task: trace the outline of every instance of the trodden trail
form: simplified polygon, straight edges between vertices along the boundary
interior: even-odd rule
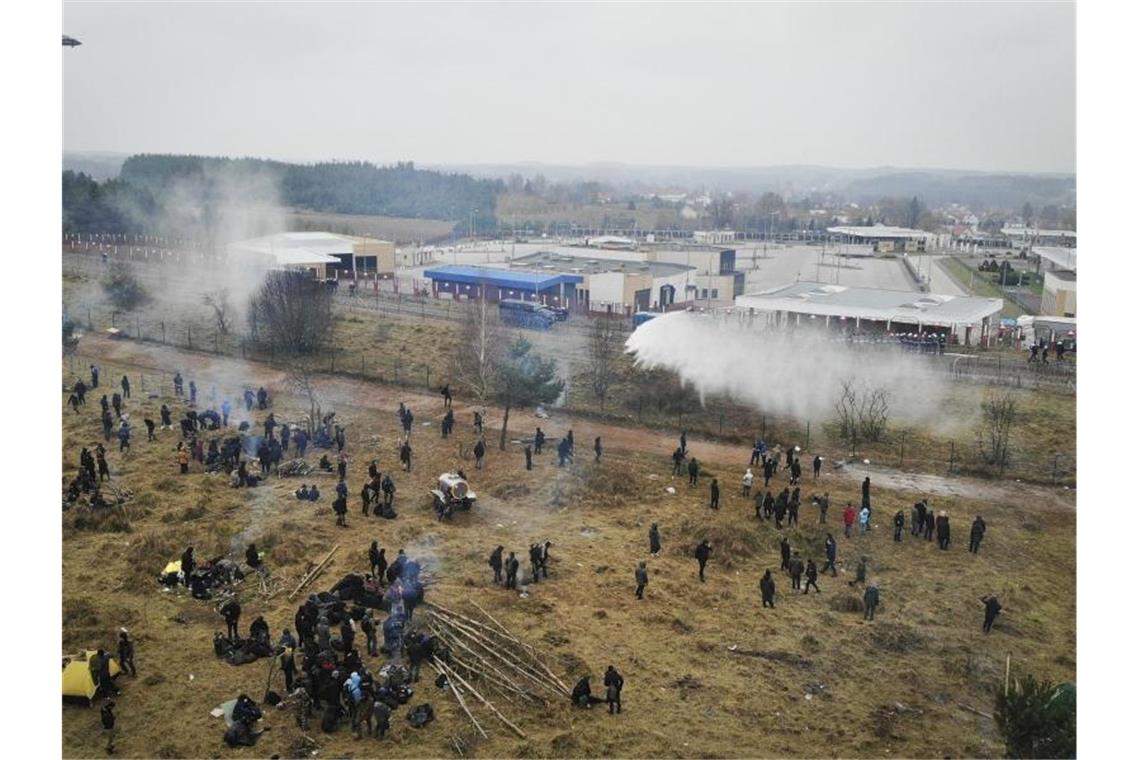
[[[827,467],[829,473],[857,482],[870,475],[874,486],[921,494],[999,502],[1029,510],[1074,511],[1077,491],[1010,481],[993,481],[970,477],[910,472],[858,462],[839,467]],[[286,373],[269,365],[223,356],[206,355],[168,346],[85,335],[76,354],[86,360],[102,361],[172,375],[172,369],[195,372],[204,388],[212,377],[242,377],[246,383],[274,387],[277,393],[288,393]],[[548,409],[549,417],[539,420],[530,409],[512,411],[508,427],[509,437],[530,436],[535,426],[545,426],[552,444],[564,429],[575,429],[581,451],[591,451],[594,437],[601,435],[605,449],[640,451],[659,454],[665,464],[678,442],[677,436],[648,428],[620,426],[583,418],[558,409]],[[421,422],[439,419],[443,402],[438,394],[393,387],[371,381],[321,373],[317,382],[318,391],[333,398],[351,398],[354,405],[395,413],[399,402],[409,403]],[[717,442],[690,435],[689,447],[701,461],[712,461],[726,467],[737,463],[742,475],[750,452],[746,447]],[[460,429],[471,422],[476,406],[457,400],[452,404]],[[498,425],[486,425],[489,446],[495,447]]]

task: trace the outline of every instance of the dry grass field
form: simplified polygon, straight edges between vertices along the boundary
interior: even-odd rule
[[[242,549],[249,540],[266,550],[273,575],[288,589],[335,544],[342,546],[315,588],[327,588],[346,572],[366,570],[369,541],[419,557],[441,577],[427,599],[464,612],[473,600],[546,655],[552,669],[567,683],[589,671],[597,692],[604,667],[613,663],[626,678],[621,716],[559,704],[541,711],[494,701],[528,736],[518,739],[481,707],[472,708],[492,736],[477,741],[451,694],[437,689],[425,673],[412,703],[431,702],[438,717],[424,729],[412,729],[399,709],[389,738],[354,740],[346,727],[330,736],[311,729],[322,757],[455,756],[448,737],[463,736],[479,757],[999,756],[1003,750],[992,721],[962,707],[989,712],[1009,654],[1014,672],[1068,680],[1075,678],[1075,515],[1072,491],[871,469],[876,528],[866,537],[842,538],[841,504],[858,498],[861,473],[826,468],[820,483],[806,483],[804,493],[830,491],[833,505],[827,526],[839,539],[840,576],[819,578],[822,594],[798,595],[779,573],[776,610],[762,610],[756,583],[765,568],[779,568],[779,531],[752,518],[751,503],[736,494],[748,448],[694,433],[689,446],[704,470],[697,489],[669,475],[673,431],[588,419],[557,410],[547,421],[516,411],[507,452],[490,447],[486,469],[477,472],[462,454],[474,441],[469,408],[456,399],[457,435],[439,439],[440,398],[338,375],[320,380],[325,406],[348,425],[349,528],[335,527],[326,482],[324,502],[301,505],[290,496],[299,479],[272,479],[262,488],[238,490],[196,469],[181,477],[175,459],[176,431],[147,444],[141,419],[165,401],[180,415],[168,378],[177,369],[205,390],[236,378],[271,389],[278,419],[297,419],[303,403],[286,389],[281,372],[265,365],[145,344],[83,337],[74,368],[100,363],[106,386],[128,372],[136,390],[126,407],[135,423],[132,453],[124,457],[108,444],[113,480],[134,494],[124,507],[99,516],[82,506],[63,512],[63,652],[112,643],[121,625],[136,639],[139,679],[119,678],[120,755],[131,757],[290,757],[300,737],[289,713],[266,709],[267,732],[255,748],[229,749],[222,742],[223,723],[208,711],[243,692],[259,699],[266,687],[268,660],[234,668],[214,657],[210,640],[224,625],[213,604],[159,588],[157,573],[188,544],[203,558]],[[492,586],[484,558],[496,543],[523,553],[532,542],[552,540],[551,577],[519,594]],[[924,496],[951,515],[954,540],[949,552],[915,539],[892,542],[889,516]],[[477,508],[446,523],[435,521],[426,491],[440,472],[464,466],[479,497]],[[517,440],[539,424],[554,438],[572,427],[581,450],[577,462],[561,470],[546,452],[528,474]],[[371,459],[395,473],[397,520],[361,517],[357,492]],[[97,393],[80,415],[64,410],[63,483],[74,476],[80,447],[101,439]],[[102,754],[97,710],[63,706],[63,755],[86,758]],[[243,630],[258,613],[266,617],[275,640],[297,607],[282,594],[266,601],[251,582],[241,593]],[[861,554],[883,592],[875,621],[865,623],[848,581]],[[416,411],[414,470],[398,472],[396,405],[403,399]],[[821,564],[823,533],[815,511],[805,504],[800,527],[784,531],[796,549]],[[981,595],[995,592],[1006,609],[991,635],[981,634]],[[699,584],[691,549],[706,536],[715,547],[706,584]],[[980,555],[966,552],[969,522],[982,513],[990,525]],[[633,568],[645,558],[652,574],[645,601],[634,601]],[[647,556],[649,523],[661,527],[664,549],[660,557]],[[721,510],[707,509],[708,481],[716,475],[723,485]],[[425,339],[405,323],[392,324],[407,346]],[[607,444],[601,464],[587,452],[595,434]],[[830,461],[845,453],[815,439],[812,445]],[[76,376],[65,359],[62,381],[69,386]]]

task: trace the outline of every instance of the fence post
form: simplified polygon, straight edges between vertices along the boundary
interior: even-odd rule
[[[899,461],[898,466],[901,467],[903,463],[904,453],[904,447],[905,439],[900,440],[900,444]]]
[[[393,380],[394,384],[398,384],[398,380],[399,360],[397,356],[393,361]]]
[[[952,440],[950,450],[949,473],[953,475],[953,471],[955,452],[955,444]]]
[[[111,316],[111,324],[112,328],[116,327],[115,318],[116,312],[112,309]]]
[[[141,326],[140,319],[138,315],[136,315],[136,337],[141,340]]]
[[[187,329],[187,336],[188,348],[193,349],[192,340],[192,335],[191,328],[188,324]]]
[[[162,343],[164,344],[166,343],[165,328],[165,321],[160,321],[161,332],[162,338]]]
[[[1052,483],[1054,486],[1057,481],[1057,472],[1058,466],[1059,454],[1055,454],[1053,462]]]
[[[724,414],[723,408],[721,408],[719,415],[719,430],[720,434],[723,434]]]
[[[810,431],[811,425],[809,420],[807,423],[805,444],[804,448],[806,452],[810,446]]]

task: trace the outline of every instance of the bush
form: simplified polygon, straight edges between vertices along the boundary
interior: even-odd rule
[[[110,271],[103,283],[104,290],[108,298],[117,309],[123,311],[131,311],[147,304],[151,299],[150,295],[136,277],[130,266],[123,261],[116,261],[112,263]]]
[[[1073,684],[1056,685],[1047,680],[1039,682],[1030,675],[1023,680],[1017,679],[1007,693],[1000,686],[996,696],[994,715],[995,722],[1006,743],[1006,755],[1011,758],[1076,758],[1076,690]]]

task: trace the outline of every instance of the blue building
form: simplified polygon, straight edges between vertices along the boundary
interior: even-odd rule
[[[483,267],[451,265],[425,270],[424,277],[430,280],[433,295],[449,294],[453,298],[487,299],[496,302],[505,299],[518,299],[571,308],[576,304],[576,288],[584,281],[582,276],[574,274],[516,271]]]

